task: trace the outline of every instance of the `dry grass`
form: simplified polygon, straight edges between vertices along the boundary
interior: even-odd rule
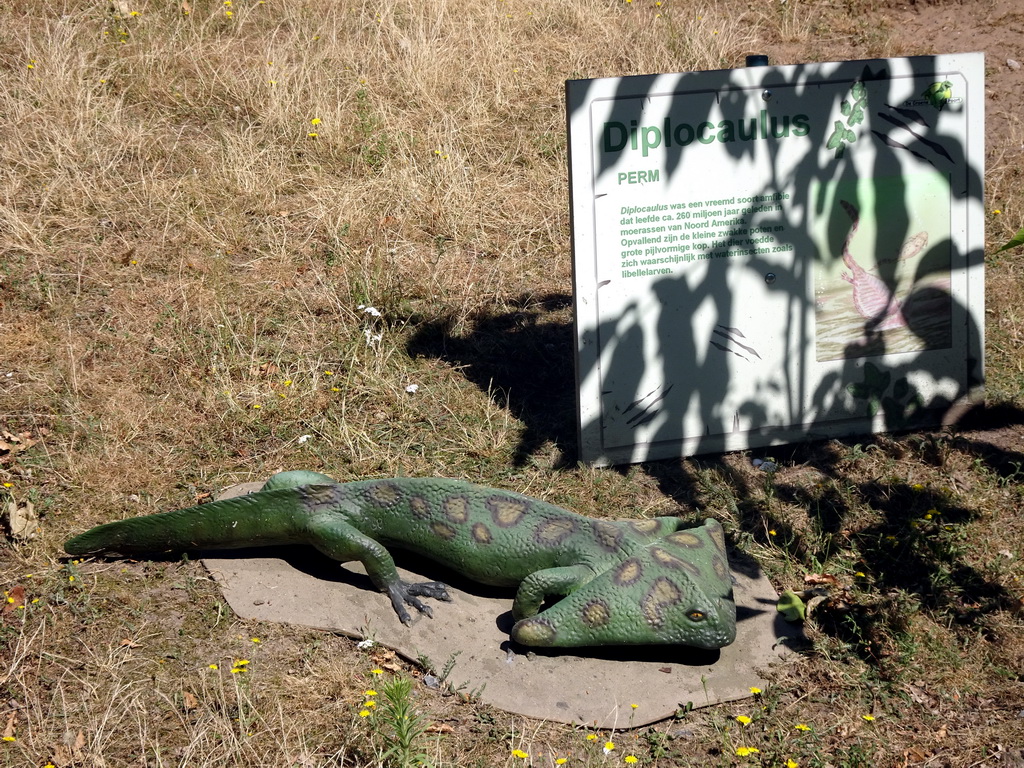
[[[24,586],[26,602],[0,616],[0,731],[0,764],[11,766],[314,766],[380,764],[381,741],[356,714],[374,662],[348,640],[288,627],[237,622],[196,563],[66,563],[59,556],[62,539],[95,523],[189,504],[206,491],[290,468],[317,469],[343,480],[380,475],[443,474],[509,487],[579,509],[635,508],[665,514],[701,510],[725,519],[734,541],[753,552],[780,586],[798,586],[806,572],[869,573],[851,586],[852,611],[815,626],[816,647],[779,675],[749,736],[768,764],[835,765],[976,765],[997,747],[1020,744],[1020,567],[1019,472],[969,439],[945,435],[811,447],[778,457],[788,469],[770,484],[739,456],[658,464],[621,473],[572,467],[571,318],[563,89],[566,78],[732,67],[753,51],[783,62],[798,45],[831,59],[914,52],[886,28],[804,1],[746,11],[747,4],[536,0],[352,2],[37,2],[13,0],[0,9],[0,426],[23,441],[0,458],[5,494],[42,514],[39,536],[0,548],[0,575],[8,592]],[[627,736],[610,758],[572,729],[536,723],[420,689],[416,704],[432,721],[452,723],[455,733],[427,738],[423,747],[438,765],[519,765],[511,750],[603,766],[632,750],[648,765],[737,762],[734,708],[718,708]],[[1008,255],[994,263],[991,375],[998,398],[1021,404],[1019,258]],[[1002,153],[990,169],[989,189],[1020,211],[1019,156]],[[905,574],[880,542],[898,534],[916,567]],[[907,527],[934,506],[954,530]],[[246,673],[228,671],[240,657],[252,660]]]

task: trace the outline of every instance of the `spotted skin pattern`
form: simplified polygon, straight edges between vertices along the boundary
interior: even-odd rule
[[[129,554],[298,543],[310,544],[340,562],[361,560],[374,584],[389,596],[400,620],[410,622],[406,604],[431,615],[420,597],[449,600],[445,586],[436,582],[408,584],[399,579],[389,549],[403,549],[430,558],[482,584],[518,587],[514,604],[512,638],[523,645],[560,647],[649,644],[676,644],[715,649],[727,645],[735,639],[736,615],[722,526],[711,518],[698,528],[679,530],[680,522],[672,517],[625,521],[595,520],[526,496],[454,480],[434,478],[398,478],[338,484],[320,473],[300,471],[275,474],[259,493],[182,510],[124,520],[93,528],[65,543],[68,554]]]

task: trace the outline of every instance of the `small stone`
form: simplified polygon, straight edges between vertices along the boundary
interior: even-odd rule
[[[440,682],[437,677],[428,674],[423,677],[423,682],[426,687],[433,689],[439,688]]]
[[[668,730],[667,734],[670,738],[677,739],[687,739],[692,738],[696,735],[696,731],[693,728],[681,727],[679,728],[673,728]]]
[[[1013,59],[1007,59],[1006,63],[1008,67],[1015,70],[1019,70],[1021,67],[1021,63]]]

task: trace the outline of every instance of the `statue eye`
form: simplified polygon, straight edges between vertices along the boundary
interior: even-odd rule
[[[696,622],[703,621],[705,617],[705,614],[699,611],[693,611],[688,614],[688,616],[691,620]]]

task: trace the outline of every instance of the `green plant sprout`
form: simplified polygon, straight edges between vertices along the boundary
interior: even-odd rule
[[[412,680],[405,676],[398,676],[391,679],[381,686],[382,696],[377,722],[378,734],[392,745],[383,753],[382,760],[383,764],[404,768],[428,764],[428,755],[416,749],[416,743],[428,727],[427,721],[413,709],[411,698]]]

